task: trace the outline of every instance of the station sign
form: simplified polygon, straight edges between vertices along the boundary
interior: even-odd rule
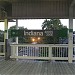
[[[17,37],[22,36],[37,37],[38,35],[38,37],[49,36],[53,36],[53,31],[49,30],[11,30],[11,36],[14,37],[19,36]]]
[[[20,30],[11,30],[11,37],[18,37],[22,36],[23,37],[45,37],[43,36],[48,37],[57,37],[55,36],[63,37],[67,37],[68,35],[68,30],[67,29],[55,30],[24,30],[18,29]]]

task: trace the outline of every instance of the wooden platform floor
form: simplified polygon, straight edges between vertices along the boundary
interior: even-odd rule
[[[5,61],[7,60],[0,60],[0,75],[75,75],[75,63],[70,64],[67,62],[53,62],[43,61],[39,61],[25,60],[11,61],[12,60]]]

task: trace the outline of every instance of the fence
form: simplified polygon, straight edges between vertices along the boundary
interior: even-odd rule
[[[27,59],[41,59],[44,60],[42,59],[47,60],[68,60],[68,44],[54,44],[56,45],[52,44],[21,44],[23,45],[19,44],[12,44],[11,47],[11,52],[12,50],[10,58],[14,58]],[[75,47],[74,45],[73,52],[73,60],[75,60],[74,56],[75,54]]]
[[[59,44],[51,46],[52,50],[52,60],[68,60],[68,45],[66,44]]]
[[[30,44],[26,45],[11,45],[11,52],[12,50],[11,54],[11,58],[19,58],[32,59],[47,59],[45,60],[49,59],[49,51],[48,53],[49,49],[49,45],[33,45]],[[17,48],[18,46],[18,50],[16,50]],[[17,53],[18,53],[18,54],[17,55]]]

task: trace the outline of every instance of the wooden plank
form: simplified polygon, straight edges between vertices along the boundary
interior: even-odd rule
[[[75,75],[75,63],[70,64],[67,62],[58,62],[54,61],[53,63],[53,61],[49,62],[51,61],[43,61],[29,60],[23,60],[13,61],[7,60],[9,61],[3,60],[1,61],[0,62],[0,74],[3,75]]]

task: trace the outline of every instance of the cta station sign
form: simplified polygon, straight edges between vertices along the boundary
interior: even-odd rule
[[[53,36],[53,31],[51,31],[45,30],[47,31],[43,30],[27,30],[29,31],[24,31],[24,36]]]
[[[12,37],[23,36],[35,37],[39,36],[37,37],[49,36],[53,36],[54,34],[52,30],[11,30],[11,35]]]
[[[67,29],[55,30],[24,30],[18,29],[20,30],[11,30],[11,37],[68,37],[68,30]]]

